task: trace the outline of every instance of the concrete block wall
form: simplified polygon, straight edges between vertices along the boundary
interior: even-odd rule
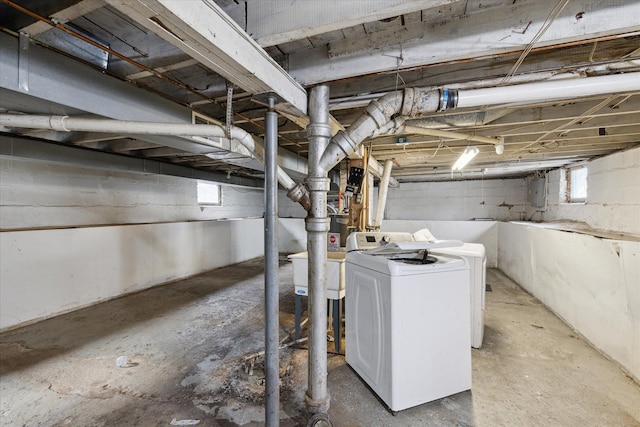
[[[263,189],[222,185],[223,206],[202,207],[197,204],[197,180],[163,175],[97,169],[57,163],[50,163],[6,156],[0,159],[0,230],[32,228],[143,223],[221,219],[228,218],[262,217],[264,212]]]
[[[384,218],[390,220],[435,220],[464,221],[481,218],[504,221],[515,220],[522,220],[527,203],[527,193],[525,180],[521,178],[515,179],[494,179],[488,180],[412,183],[403,183],[397,188],[389,188]]]
[[[4,156],[0,160],[0,316],[0,330],[14,327],[170,281],[264,255],[263,228],[264,197],[262,189],[223,185],[223,206],[201,207],[197,205],[196,180],[170,176],[89,168],[79,166]]]
[[[622,152],[620,152],[588,162],[587,193],[587,203],[566,203],[561,187],[562,176],[565,172],[561,169],[551,171],[547,177],[547,205],[545,210],[534,216],[534,212],[530,209],[527,216],[536,219],[540,219],[544,222],[568,220],[584,222],[594,229],[624,233],[640,237],[640,147]]]

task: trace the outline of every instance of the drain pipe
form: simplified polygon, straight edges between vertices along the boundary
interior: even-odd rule
[[[278,270],[279,266],[278,255],[278,227],[277,193],[278,189],[277,172],[277,151],[278,143],[277,128],[277,115],[274,111],[275,96],[268,96],[268,110],[265,115],[264,161],[265,169],[264,197],[265,201],[264,229],[265,277],[265,401],[265,426],[270,427],[277,427],[279,423],[279,279]]]
[[[309,140],[308,175],[305,180],[310,194],[311,207],[306,218],[307,244],[308,254],[309,320],[308,387],[305,397],[307,410],[313,414],[326,414],[329,407],[330,399],[327,389],[327,306],[326,301],[327,259],[327,235],[329,228],[329,219],[327,215],[327,194],[329,187],[328,169],[321,166],[320,159],[328,144],[332,133],[329,124],[329,112],[328,108],[329,92],[328,86],[317,86],[311,89],[308,107],[310,122],[307,128],[307,135]]]
[[[124,133],[144,135],[194,136],[227,138],[226,130],[222,127],[215,125],[124,121],[108,119],[100,119],[78,118],[66,116],[46,116],[34,115],[0,114],[0,126],[36,129],[45,129],[66,132],[78,131],[85,132]],[[277,178],[282,187],[288,191],[287,196],[308,210],[309,202],[307,191],[301,183],[296,184],[281,167],[277,166]],[[230,135],[231,139],[236,140],[249,150],[259,160],[264,162],[256,148],[256,143],[251,135],[241,128],[232,126]]]
[[[408,118],[415,118],[426,113],[441,112],[460,107],[474,107],[510,103],[569,99],[583,97],[640,91],[640,72],[631,72],[624,74],[620,74],[564,80],[555,80],[489,88],[464,90],[421,88],[408,88],[401,91],[391,92],[372,102],[367,106],[364,113],[345,131],[339,131],[332,139],[320,160],[320,168],[330,170],[344,158],[357,150],[362,141],[378,132],[387,130],[391,119],[399,114]],[[503,144],[499,143],[495,146],[502,152]]]
[[[376,211],[376,215],[373,226],[377,230],[379,230],[384,216],[384,212],[386,205],[391,172],[393,164],[392,160],[386,160],[383,173],[379,184],[378,203]]]

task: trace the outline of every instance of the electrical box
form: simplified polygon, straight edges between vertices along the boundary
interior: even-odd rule
[[[532,207],[538,210],[545,210],[546,206],[546,178],[542,177],[535,177],[530,180],[529,185],[529,201]]]

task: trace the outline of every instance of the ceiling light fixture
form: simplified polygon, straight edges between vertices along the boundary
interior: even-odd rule
[[[468,146],[462,154],[455,163],[452,168],[452,171],[461,170],[479,153],[479,149],[475,146]]]

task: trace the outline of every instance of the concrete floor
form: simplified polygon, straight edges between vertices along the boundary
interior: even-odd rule
[[[0,426],[164,426],[197,419],[202,426],[263,425],[263,387],[259,361],[252,377],[243,371],[244,356],[263,349],[262,259],[214,271],[64,315],[0,335]],[[487,282],[493,290],[487,294],[485,343],[481,350],[473,350],[473,392],[465,392],[390,415],[338,355],[329,355],[329,387],[332,398],[329,414],[335,426],[528,426],[640,426],[640,387],[614,363],[602,356],[561,321],[497,270],[489,270]],[[289,348],[281,351],[281,426],[305,425],[303,397],[306,387],[306,350]],[[281,260],[281,337],[293,329],[294,304],[291,263]],[[115,366],[120,356],[128,358],[124,367]]]

